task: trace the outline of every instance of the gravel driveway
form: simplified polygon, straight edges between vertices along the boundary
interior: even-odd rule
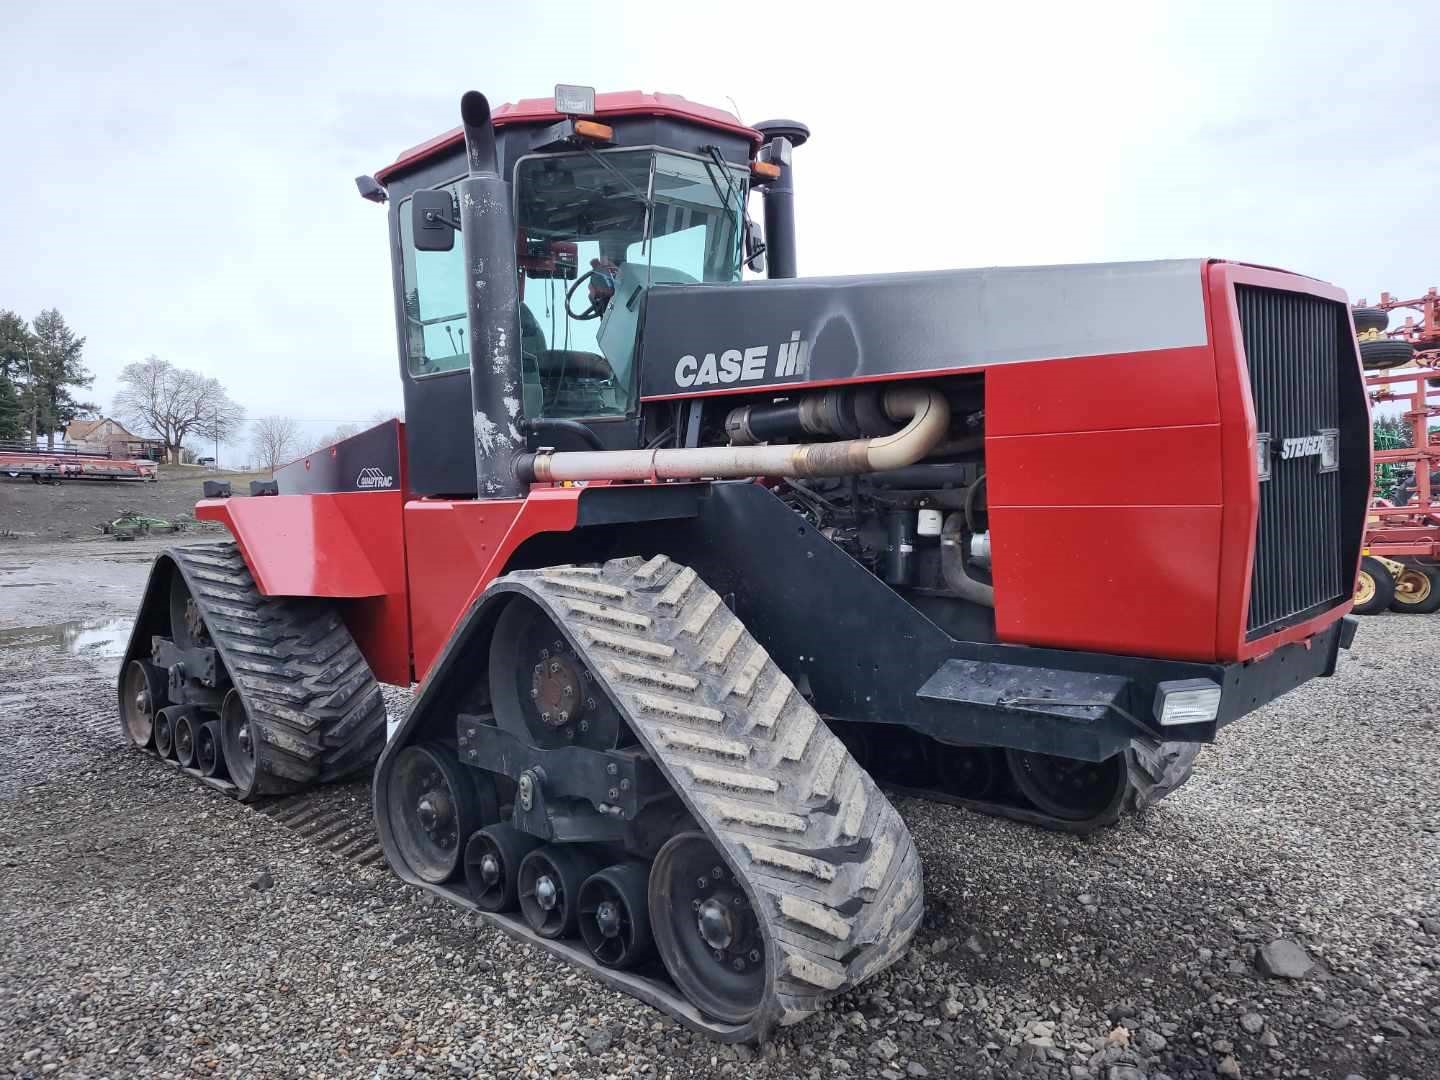
[[[1439,617],[1389,616],[1368,619],[1336,678],[1310,685],[1235,726],[1201,756],[1193,782],[1141,819],[1087,841],[911,800],[900,804],[926,860],[928,923],[906,960],[760,1051],[714,1045],[444,905],[430,906],[383,869],[353,864],[273,819],[208,791],[164,765],[126,750],[113,717],[113,663],[104,646],[13,634],[0,643],[0,1075],[49,1077],[611,1077],[1052,1077],[1058,1080],[1278,1076],[1440,1078],[1440,728]],[[0,585],[28,582],[24,612],[64,612],[96,573],[93,552],[0,549]],[[91,618],[123,612],[143,584],[143,559],[114,561],[106,590],[85,587]],[[1280,939],[1304,954],[1268,956],[1312,965],[1300,979],[1261,974],[1256,953]],[[333,796],[363,819],[366,788],[358,784]],[[0,631],[16,626],[20,607],[1,606]]]

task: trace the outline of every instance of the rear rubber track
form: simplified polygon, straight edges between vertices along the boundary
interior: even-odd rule
[[[743,1028],[711,1032],[727,1038],[763,1039],[778,1024],[793,1024],[901,956],[919,923],[923,908],[922,868],[907,828],[890,802],[745,627],[697,574],[664,556],[612,560],[599,567],[574,566],[511,573],[495,585],[522,592],[541,605],[567,634],[621,709],[630,727],[748,892],[766,943],[766,985],[757,1012]]]
[[[379,685],[335,607],[323,599],[263,597],[234,542],[169,548],[160,558],[170,560],[189,588],[228,675],[244,702],[255,742],[256,781],[249,796],[289,794],[369,770],[385,744],[386,712]],[[234,785],[221,782],[212,786],[240,795]]]

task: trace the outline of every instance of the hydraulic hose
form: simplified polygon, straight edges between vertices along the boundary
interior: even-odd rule
[[[520,456],[516,462],[518,477],[532,482],[771,477],[807,478],[855,475],[904,467],[923,459],[947,434],[950,417],[949,403],[939,391],[921,386],[896,386],[883,391],[882,405],[888,417],[905,425],[893,434],[834,442],[751,446],[724,446],[671,449],[544,453]]]
[[[969,576],[965,563],[964,541],[965,514],[955,512],[948,515],[943,523],[940,540],[941,548],[941,571],[943,580],[951,592],[974,603],[993,608],[995,604],[994,588]]]

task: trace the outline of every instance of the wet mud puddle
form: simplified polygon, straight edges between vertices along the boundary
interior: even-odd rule
[[[133,624],[133,619],[117,617],[72,620],[47,625],[23,627],[0,630],[0,649],[13,647],[30,648],[54,646],[68,653],[93,659],[117,659],[123,656]]]

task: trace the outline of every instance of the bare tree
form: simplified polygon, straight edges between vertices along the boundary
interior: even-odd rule
[[[267,416],[255,421],[251,444],[253,453],[257,456],[262,467],[273,473],[278,466],[294,458],[300,446],[300,434],[298,426],[291,417]]]
[[[144,361],[127,365],[120,374],[121,389],[114,400],[114,411],[120,419],[163,441],[167,460],[178,463],[180,447],[186,437],[192,435],[216,442],[226,441],[235,435],[244,421],[244,408],[230,399],[218,380],[188,369],[179,368],[152,355]]]

